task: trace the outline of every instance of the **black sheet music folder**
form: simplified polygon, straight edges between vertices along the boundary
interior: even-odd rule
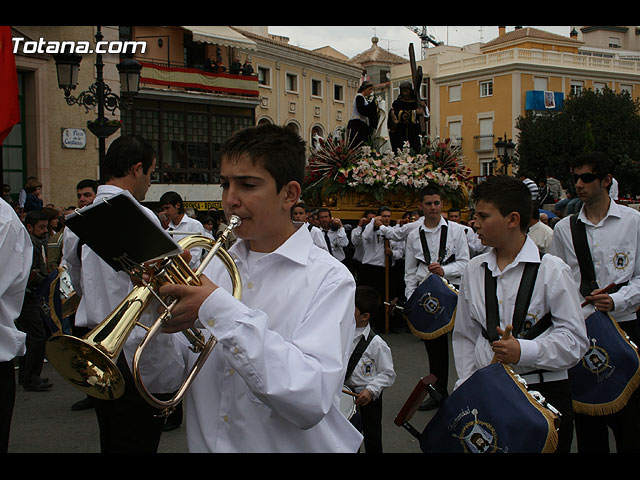
[[[73,231],[79,238],[116,271],[129,271],[134,266],[153,260],[182,253],[180,246],[157,224],[143,211],[141,206],[127,190],[110,197],[97,201],[70,214],[65,219],[65,225]]]

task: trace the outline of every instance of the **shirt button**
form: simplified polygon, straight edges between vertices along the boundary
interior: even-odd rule
[[[215,320],[214,319],[210,319],[208,322],[208,324],[210,327],[214,327],[215,323]]]
[[[236,347],[234,347],[233,352],[235,354],[237,354],[239,351],[240,350]]]
[[[234,369],[230,369],[229,371],[229,375],[234,375],[235,372]]]
[[[254,283],[250,282],[246,284],[247,288],[251,289],[253,288],[253,284]]]
[[[222,417],[225,422],[228,422],[229,420],[229,419],[228,415],[226,415]]]

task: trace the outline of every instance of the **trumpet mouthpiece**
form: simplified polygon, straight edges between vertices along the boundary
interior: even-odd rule
[[[238,226],[242,223],[242,221],[240,217],[236,215],[231,215],[229,221],[230,226],[233,228],[237,227]]]

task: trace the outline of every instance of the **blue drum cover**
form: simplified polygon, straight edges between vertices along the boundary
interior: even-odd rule
[[[454,288],[446,283],[437,275],[431,274],[418,286],[406,303],[404,311],[409,327],[413,334],[423,339],[433,339],[452,330],[456,311],[458,295]]]
[[[455,390],[443,403],[422,433],[420,440],[421,450],[425,453],[551,453],[556,450],[558,437],[555,425],[557,416],[534,399],[508,366],[497,363],[480,369]]]
[[[596,311],[586,319],[587,334],[590,342],[590,347],[579,363],[569,370],[569,377],[573,400],[573,407],[576,412],[588,415],[606,415],[614,413],[622,409],[640,382],[640,358],[637,351],[611,316],[605,312]]]

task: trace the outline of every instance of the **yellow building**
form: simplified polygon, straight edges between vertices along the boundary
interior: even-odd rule
[[[608,58],[595,52],[589,41],[589,36],[606,27],[576,27],[573,35],[562,36],[529,27],[517,27],[508,33],[505,27],[499,27],[499,36],[487,43],[469,45],[462,48],[441,46],[428,49],[427,57],[419,62],[425,73],[426,95],[431,114],[429,132],[431,136],[449,137],[461,143],[465,163],[476,177],[491,174],[496,167],[502,167],[496,158],[495,143],[500,138],[510,140],[517,144],[518,132],[515,126],[517,119],[528,110],[561,110],[564,101],[570,93],[586,89],[600,90],[606,86],[615,91],[627,90],[636,98],[640,97],[640,63],[635,60],[612,55]],[[395,87],[410,75],[407,64],[392,69],[392,82]],[[627,27],[611,27],[625,32]]]

